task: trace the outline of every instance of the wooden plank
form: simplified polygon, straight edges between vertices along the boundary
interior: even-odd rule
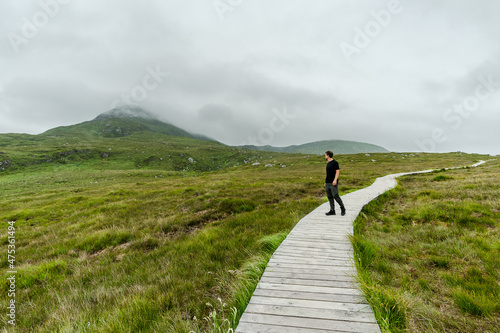
[[[339,220],[335,223],[329,221],[325,221],[324,218],[316,218],[314,219],[309,219],[309,220],[297,225],[297,229],[294,228],[293,231],[294,233],[304,231],[306,232],[310,230],[312,231],[317,230],[324,230],[332,232],[332,233],[337,232],[344,232],[348,230],[352,229],[351,221],[345,221],[349,223],[339,223]]]
[[[303,256],[311,258],[316,257],[322,257],[326,260],[350,260],[352,257],[352,251],[346,250],[320,250],[308,248],[300,247],[302,248],[292,247],[288,245],[277,250],[272,257],[279,256],[296,257]]]
[[[318,261],[323,260],[326,262],[331,261],[339,261],[353,263],[353,258],[346,256],[339,256],[341,255],[335,256],[333,255],[329,256],[317,254],[309,253],[292,253],[289,251],[281,251],[276,253],[272,256],[271,260],[280,259],[280,258],[292,260],[296,259],[298,261],[305,260],[309,259]]]
[[[352,246],[346,246],[345,244],[325,243],[316,243],[312,242],[288,241],[285,240],[283,243],[283,246],[292,247],[300,249],[308,249],[318,251],[346,251],[350,254],[352,251]]]
[[[353,322],[338,320],[333,320],[317,319],[281,316],[260,314],[244,313],[239,322],[267,324],[282,326],[287,326],[297,328],[320,329],[328,328],[333,331],[342,332],[364,333],[381,332],[377,324]]]
[[[314,329],[295,327],[274,325],[243,322],[240,322],[236,331],[240,333],[252,333],[256,332],[263,333],[337,333],[340,331]]]
[[[310,234],[327,237],[337,237],[341,238],[345,235],[345,231],[352,227],[344,227],[340,228],[340,227],[334,229],[330,226],[316,223],[315,224],[311,224],[296,226],[288,236],[301,235],[306,235]]]
[[[263,281],[258,284],[257,289],[273,289],[278,290],[301,291],[305,291],[322,293],[329,294],[357,295],[362,295],[361,291],[353,286],[350,288],[340,288],[328,287],[312,286],[290,285],[280,284],[266,283]]]
[[[282,263],[277,262],[273,261],[271,263],[271,260],[268,264],[268,267],[273,267],[294,268],[299,268],[316,270],[320,271],[333,272],[330,268],[330,266],[318,265],[311,264],[311,265],[306,264]],[[336,266],[334,270],[335,271],[346,271],[353,270],[353,264],[351,268],[351,266]]]
[[[349,234],[348,230],[332,230],[328,228],[324,227],[314,226],[304,226],[295,230],[289,235],[290,237],[301,236],[301,235],[306,236],[323,237],[338,238],[344,240],[346,240]]]
[[[292,257],[284,255],[274,255],[273,258],[274,261],[282,263],[290,263],[315,265],[326,266],[344,266],[352,264],[352,260],[344,258],[345,259],[316,259],[313,257],[309,258],[305,257],[297,258],[299,257]]]
[[[277,251],[290,251],[291,253],[296,252],[309,253],[321,255],[321,254],[330,255],[339,255],[346,256],[344,255],[352,256],[352,250],[342,250],[331,248],[327,246],[323,246],[322,248],[313,247],[309,246],[299,246],[292,244],[286,243],[282,244],[278,247]]]
[[[336,275],[343,274],[355,276],[355,272],[354,269],[344,270],[338,270],[335,272],[331,272],[333,271],[329,270],[314,268],[308,267],[310,268],[301,268],[292,266],[288,267],[278,266],[270,266],[268,265],[266,269],[266,270],[273,271],[280,271],[296,273],[306,273],[322,275],[334,274]]]
[[[249,304],[271,305],[280,306],[285,306],[302,308],[321,309],[339,310],[357,312],[365,312],[372,313],[372,311],[368,304],[357,303],[351,302],[321,301],[315,300],[293,299],[275,298],[267,296],[257,296],[253,297]]]
[[[335,249],[340,247],[341,248],[346,248],[351,250],[352,246],[351,242],[347,239],[343,240],[327,239],[315,239],[315,237],[290,237],[285,240],[285,244],[292,243],[306,243],[321,244],[323,248],[324,247],[330,247]]]
[[[278,265],[287,266],[290,264],[295,265],[295,267],[316,268],[327,270],[331,270],[331,266],[339,267],[339,269],[342,267],[354,267],[354,262],[350,259],[345,258],[343,259],[334,259],[338,262],[342,262],[342,265],[335,265],[324,263],[324,264],[312,262],[308,263],[309,262],[290,262],[290,260],[280,260],[280,258],[275,258],[277,259],[269,260],[268,266]]]
[[[323,233],[314,234],[310,233],[304,234],[306,233],[300,233],[302,234],[290,235],[286,238],[287,240],[304,241],[322,242],[329,243],[341,244],[351,246],[351,243],[348,237],[336,235],[336,236],[332,235],[330,236]]]
[[[302,317],[307,318],[315,318],[322,319],[350,321],[366,323],[375,323],[375,318],[371,312],[349,311],[345,310],[333,309],[297,307],[270,305],[256,304],[251,304],[246,308],[245,312],[259,314],[268,314],[280,316]]]
[[[349,231],[352,230],[352,226],[343,226],[339,225],[335,226],[336,227],[326,224],[322,224],[317,222],[314,224],[302,225],[293,230],[293,234],[304,234],[311,233],[315,234],[323,231],[325,236],[340,236],[349,234]]]
[[[328,271],[332,273],[337,270],[349,270],[354,268],[350,261],[338,261],[335,263],[326,264],[309,263],[305,261],[301,262],[296,261],[292,260],[282,260],[276,259],[272,262],[267,265],[273,267],[279,266],[280,267],[315,268],[319,268]]]
[[[309,259],[305,258],[299,259],[295,258],[291,258],[275,257],[273,261],[272,265],[304,265],[316,267],[320,267],[324,269],[329,269],[334,270],[348,267],[353,267],[351,260],[340,260],[340,259],[324,261],[322,264],[321,260]]]
[[[339,232],[343,233],[348,230],[352,228],[351,222],[347,223],[338,223],[340,222],[333,223],[328,221],[324,221],[324,219],[316,218],[318,219],[312,219],[308,220],[296,225],[296,230],[295,227],[292,231],[293,233],[302,232],[314,231],[319,230],[324,230],[332,234]]]
[[[312,260],[320,260],[324,258],[325,262],[330,261],[342,261],[348,263],[354,263],[353,259],[350,253],[344,251],[340,253],[334,254],[330,254],[329,257],[320,255],[322,253],[305,251],[300,253],[288,251],[288,249],[283,249],[276,253],[276,257],[272,257],[269,262],[276,260],[274,258],[277,260],[280,258],[287,258],[292,259],[296,258],[297,260],[310,258]]]
[[[330,251],[326,250],[322,251],[300,248],[302,249],[295,248],[288,246],[283,246],[278,248],[275,253],[279,254],[298,255],[313,256],[317,257],[334,258],[352,258],[353,255],[352,252],[348,253],[339,253],[336,251]]]
[[[328,274],[324,275],[305,273],[298,273],[279,271],[270,271],[266,270],[263,274],[262,278],[263,277],[283,278],[298,279],[314,280],[323,281],[330,281],[343,282],[356,283],[356,279],[352,276],[346,275],[347,274],[334,275]]]
[[[319,240],[314,241],[308,240],[304,240],[289,238],[288,238],[283,241],[284,244],[300,244],[304,243],[309,247],[313,247],[317,246],[322,248],[326,247],[336,249],[338,248],[343,249],[345,248],[350,249],[352,246],[348,243],[344,241],[340,242],[326,241],[318,239]]]
[[[284,250],[282,249],[292,247],[299,250],[308,251],[312,251],[310,252],[315,253],[322,254],[320,253],[339,254],[345,256],[352,256],[352,249],[334,249],[330,247],[326,246],[322,247],[314,246],[309,246],[306,244],[300,244],[302,245],[294,244],[287,243],[282,245],[284,246],[279,248],[279,250]]]
[[[361,296],[357,295],[335,295],[320,293],[311,292],[295,291],[280,290],[260,289],[255,289],[253,296],[259,296],[275,298],[293,299],[302,300],[309,300],[326,301],[330,302],[334,300],[341,303],[367,304],[365,298]]]
[[[276,250],[275,255],[281,255],[286,256],[292,258],[296,257],[299,258],[308,258],[323,259],[327,260],[329,259],[352,260],[351,254],[347,255],[334,254],[336,253],[329,254],[324,252],[318,251],[315,252],[302,250],[296,250],[289,248],[284,249]]]
[[[344,288],[349,288],[353,286],[353,281],[334,281],[311,279],[296,279],[290,278],[276,277],[264,276],[260,281],[271,284],[279,284],[298,285],[321,286],[325,287]]]

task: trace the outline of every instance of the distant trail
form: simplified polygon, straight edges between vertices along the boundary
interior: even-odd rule
[[[395,178],[405,175],[432,172],[431,170],[393,174],[378,178],[373,184],[365,188],[342,196],[347,212],[346,216],[325,216],[325,212],[329,210],[329,202],[324,203],[300,220],[272,256],[264,273],[239,323],[236,332],[316,333],[337,332],[356,332],[365,333],[381,332],[372,311],[356,282],[356,271],[354,266],[352,245],[348,236],[353,234],[353,223],[363,207],[372,200],[398,184]],[[481,161],[471,166],[476,167],[486,162]]]

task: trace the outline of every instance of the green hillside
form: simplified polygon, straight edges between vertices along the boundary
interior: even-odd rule
[[[273,154],[228,146],[199,135],[189,133],[184,130],[159,120],[152,114],[139,108],[123,107],[111,110],[100,115],[93,120],[74,125],[58,127],[39,135],[17,134],[0,134],[0,172],[39,170],[67,164],[102,169],[159,169],[180,172],[200,172],[217,170],[242,164],[259,162]]]
[[[340,140],[325,140],[323,141],[319,141],[298,145],[294,145],[285,147],[261,146],[246,145],[241,147],[261,151],[268,151],[292,153],[315,154],[324,154],[325,151],[332,150],[336,154],[346,154],[369,153],[377,153],[388,152],[388,150],[382,147],[372,144],[360,142]]]
[[[74,125],[57,127],[47,131],[42,135],[51,136],[73,136],[86,137],[93,136],[113,138],[129,136],[136,133],[151,132],[159,133],[167,135],[205,140],[211,140],[204,136],[190,133],[171,124],[161,121],[154,115],[138,107],[128,106],[122,106],[103,113],[98,116],[93,120]]]
[[[76,135],[58,136],[15,134],[0,134],[0,172],[9,172],[39,170],[64,165],[87,167],[98,169],[158,169],[183,172],[200,172],[217,170],[242,164],[259,162],[270,157],[274,153],[264,152],[259,152],[227,146],[215,141],[204,141],[186,137],[180,137],[145,131],[122,137],[110,138],[95,136],[87,136],[83,139]]]

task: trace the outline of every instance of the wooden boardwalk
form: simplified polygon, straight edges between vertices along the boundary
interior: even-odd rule
[[[299,221],[271,258],[265,271],[236,329],[237,333],[272,332],[303,333],[324,332],[381,332],[371,309],[357,285],[352,246],[348,238],[353,232],[353,223],[363,206],[397,184],[395,178],[406,174],[430,172],[434,170],[427,170],[418,172],[394,174],[379,178],[369,187],[341,196],[348,213],[344,216],[337,215],[333,216],[324,216],[329,209],[329,202],[323,204]]]

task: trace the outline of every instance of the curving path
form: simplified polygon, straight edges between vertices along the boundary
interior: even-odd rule
[[[315,333],[330,332],[381,332],[372,311],[356,283],[356,273],[353,260],[353,250],[348,236],[353,234],[353,223],[363,206],[383,193],[397,185],[396,178],[403,175],[431,172],[435,170],[393,174],[378,178],[371,186],[342,196],[347,212],[346,216],[324,216],[329,209],[329,202],[323,204],[301,219],[273,255],[243,315],[235,332],[241,333],[260,332]],[[472,165],[477,167],[485,161]]]

